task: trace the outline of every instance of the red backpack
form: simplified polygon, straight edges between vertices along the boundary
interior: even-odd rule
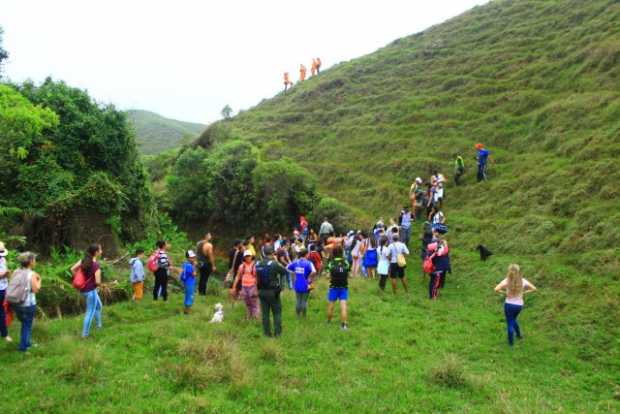
[[[159,266],[160,251],[156,250],[149,258],[147,262],[147,267],[150,271],[154,273],[158,270]]]
[[[74,288],[81,291],[85,287],[87,282],[87,278],[81,266],[79,266],[77,270],[75,272],[73,276],[72,284]]]
[[[432,273],[435,269],[432,259],[433,259],[434,255],[432,255],[424,259],[423,264],[423,271],[428,274]]]

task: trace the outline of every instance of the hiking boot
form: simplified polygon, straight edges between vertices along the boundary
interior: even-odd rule
[[[341,323],[341,330],[346,331],[348,330],[348,327],[347,323]]]

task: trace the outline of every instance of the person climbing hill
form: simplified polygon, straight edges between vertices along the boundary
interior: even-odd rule
[[[491,160],[490,155],[490,151],[484,147],[484,145],[478,142],[475,146],[478,152],[476,158],[478,164],[477,181],[480,182],[487,179],[487,163]]]
[[[317,57],[315,60],[316,64],[316,69],[317,75],[320,74],[320,69],[322,64],[321,59]]]
[[[300,67],[300,76],[299,81],[301,82],[305,81],[307,69],[306,69],[305,65],[301,64]]]
[[[506,278],[501,281],[495,288],[495,292],[500,293],[504,291],[506,295],[504,307],[505,316],[507,324],[507,333],[509,346],[513,346],[514,342],[514,334],[518,339],[522,339],[521,331],[517,322],[517,318],[522,309],[524,304],[523,295],[528,292],[533,292],[538,289],[530,282],[526,279],[522,277],[521,271],[519,265],[515,264],[509,264],[508,271]]]
[[[290,77],[289,72],[284,72],[283,76],[284,80],[284,92],[287,92],[288,88],[293,86],[293,84],[290,80]]]
[[[316,76],[317,72],[317,66],[316,59],[312,59],[311,70],[311,74],[312,76]]]
[[[457,153],[455,160],[455,164],[454,181],[456,186],[460,185],[460,180],[463,175],[464,175],[465,171],[465,167],[463,158],[458,154]]]

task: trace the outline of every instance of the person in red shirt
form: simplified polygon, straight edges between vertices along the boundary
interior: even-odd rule
[[[320,254],[317,250],[317,246],[315,245],[310,245],[310,252],[308,256],[308,260],[312,262],[315,267],[317,275],[321,275],[322,263],[322,259]]]
[[[308,236],[309,230],[308,222],[304,215],[300,215],[299,220],[299,225],[301,232],[301,237],[304,241],[306,240]]]

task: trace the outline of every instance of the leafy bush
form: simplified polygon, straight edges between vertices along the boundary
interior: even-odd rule
[[[153,207],[153,200],[146,182],[146,175],[137,153],[133,136],[128,126],[125,114],[111,106],[98,105],[86,92],[48,78],[39,86],[29,82],[19,85],[0,85],[0,134],[6,140],[7,150],[0,155],[4,167],[0,173],[1,183],[18,191],[4,193],[0,204],[21,209],[27,219],[53,220],[56,227],[60,227],[71,218],[71,213],[79,208],[99,211],[105,215],[121,218],[120,234],[125,240],[138,238],[148,216],[146,212]],[[37,240],[44,245],[51,240]]]
[[[237,228],[244,225],[254,229],[268,228],[273,229],[284,229],[295,223],[299,214],[310,212],[316,199],[316,181],[306,170],[289,160],[260,161],[258,150],[248,142],[234,140],[215,146],[209,151],[202,148],[187,149],[178,157],[171,174],[167,178],[168,191],[172,216],[185,222],[199,220]]]
[[[347,231],[349,227],[354,221],[354,216],[352,210],[345,204],[331,197],[323,197],[313,211],[310,217],[311,222],[315,225],[320,224],[324,218],[328,218],[337,233],[343,233]]]

